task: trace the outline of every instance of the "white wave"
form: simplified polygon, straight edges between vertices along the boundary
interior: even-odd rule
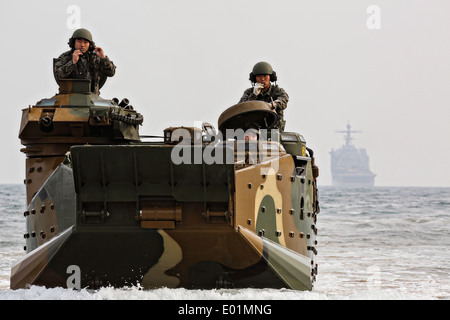
[[[0,291],[0,299],[3,300],[226,300],[262,300],[266,301],[273,300],[400,300],[435,299],[435,297],[418,294],[412,294],[403,292],[396,290],[373,290],[333,293],[329,293],[318,291],[299,291],[284,289],[226,289],[204,290],[173,289],[165,288],[150,290],[143,290],[139,287],[121,288],[106,287],[98,290],[90,290],[86,289],[76,290],[60,288],[47,288],[36,286],[32,286],[28,289],[8,290]]]
[[[24,289],[0,291],[0,299],[5,300],[300,300],[319,300],[328,299],[327,295],[323,293],[299,291],[283,289],[226,289],[204,290],[172,289],[165,288],[150,290],[143,290],[139,287],[121,288],[106,287],[98,290],[90,290],[86,289],[76,290],[60,288],[47,288],[36,286],[32,286],[28,289]]]

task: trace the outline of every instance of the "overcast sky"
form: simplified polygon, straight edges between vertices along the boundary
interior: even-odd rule
[[[285,112],[286,131],[300,132],[314,151],[320,171],[319,185],[331,185],[330,150],[338,148],[344,143],[343,135],[335,132],[350,123],[353,129],[363,131],[355,135],[354,145],[367,149],[371,170],[377,174],[375,186],[450,186],[450,0],[326,0],[310,1],[286,0],[268,1],[264,0],[80,1],[23,1],[1,0],[0,5],[0,88],[3,120],[1,129],[0,183],[22,183],[25,176],[25,159],[18,136],[22,109],[34,104],[41,99],[52,97],[58,90],[52,71],[52,60],[68,49],[67,42],[78,23],[92,32],[94,40],[117,66],[116,75],[108,80],[101,92],[102,98],[126,97],[145,118],[140,134],[162,134],[164,128],[172,126],[193,126],[195,121],[207,121],[217,126],[218,117],[228,107],[238,102],[244,90],[250,86],[248,75],[256,61],[269,61],[278,75],[278,85],[286,90],[291,99]]]

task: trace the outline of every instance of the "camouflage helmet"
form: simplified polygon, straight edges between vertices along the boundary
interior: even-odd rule
[[[266,75],[266,74],[270,75],[273,73],[273,69],[271,65],[269,63],[262,61],[263,62],[258,62],[253,68],[253,69],[252,73],[256,76],[257,75]]]
[[[75,30],[71,38],[71,39],[75,39],[80,38],[85,39],[91,42],[93,41],[91,32],[88,30],[84,28],[80,28],[80,29]]]
[[[277,78],[275,70],[274,72],[272,67],[269,63],[262,61],[255,64],[251,73],[250,74],[249,80],[251,80],[254,84],[256,81],[256,76],[259,75],[270,75],[270,81],[273,82],[277,81]]]

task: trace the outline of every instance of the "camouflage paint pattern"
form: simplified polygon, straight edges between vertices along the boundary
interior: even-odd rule
[[[283,287],[311,291],[317,271],[315,241],[317,231],[315,224],[318,211],[313,159],[304,153],[304,142],[297,138],[284,141],[261,142],[258,147],[278,151],[260,157],[246,150],[244,161],[220,164],[192,163],[173,164],[171,154],[176,145],[162,142],[139,142],[133,138],[138,126],[113,119],[110,115],[111,109],[119,108],[109,100],[105,100],[112,105],[106,109],[95,106],[35,106],[24,111],[20,137],[26,147],[28,179],[34,180],[27,189],[28,207],[24,214],[27,227],[25,235],[27,255],[11,269],[11,289],[24,288],[31,284],[50,287],[70,285],[71,267],[76,266],[80,271],[80,287],[96,288],[109,285],[116,287],[139,285],[146,289],[162,287],[211,288]],[[40,124],[43,112],[53,113],[52,131]],[[206,144],[187,146],[193,158],[197,152],[205,152]],[[46,163],[41,166],[42,178],[34,182],[37,169],[31,170],[39,163]],[[216,148],[218,153],[229,154],[230,146]],[[239,152],[236,142],[230,152],[236,156]],[[122,109],[118,111],[136,116],[132,111]],[[131,129],[130,140],[123,133]],[[252,157],[260,160],[256,163],[248,163]],[[45,100],[46,105],[53,103]]]

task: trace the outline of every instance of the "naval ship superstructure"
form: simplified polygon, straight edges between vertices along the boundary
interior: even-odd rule
[[[352,133],[358,133],[362,131],[351,130],[350,124],[347,124],[347,130],[343,131],[335,131],[339,133],[345,133],[345,145],[336,150],[332,149],[330,153],[331,157],[331,163],[332,185],[335,186],[359,186],[370,187],[374,186],[375,174],[370,171],[369,164],[369,156],[364,148],[356,148],[352,143]]]

